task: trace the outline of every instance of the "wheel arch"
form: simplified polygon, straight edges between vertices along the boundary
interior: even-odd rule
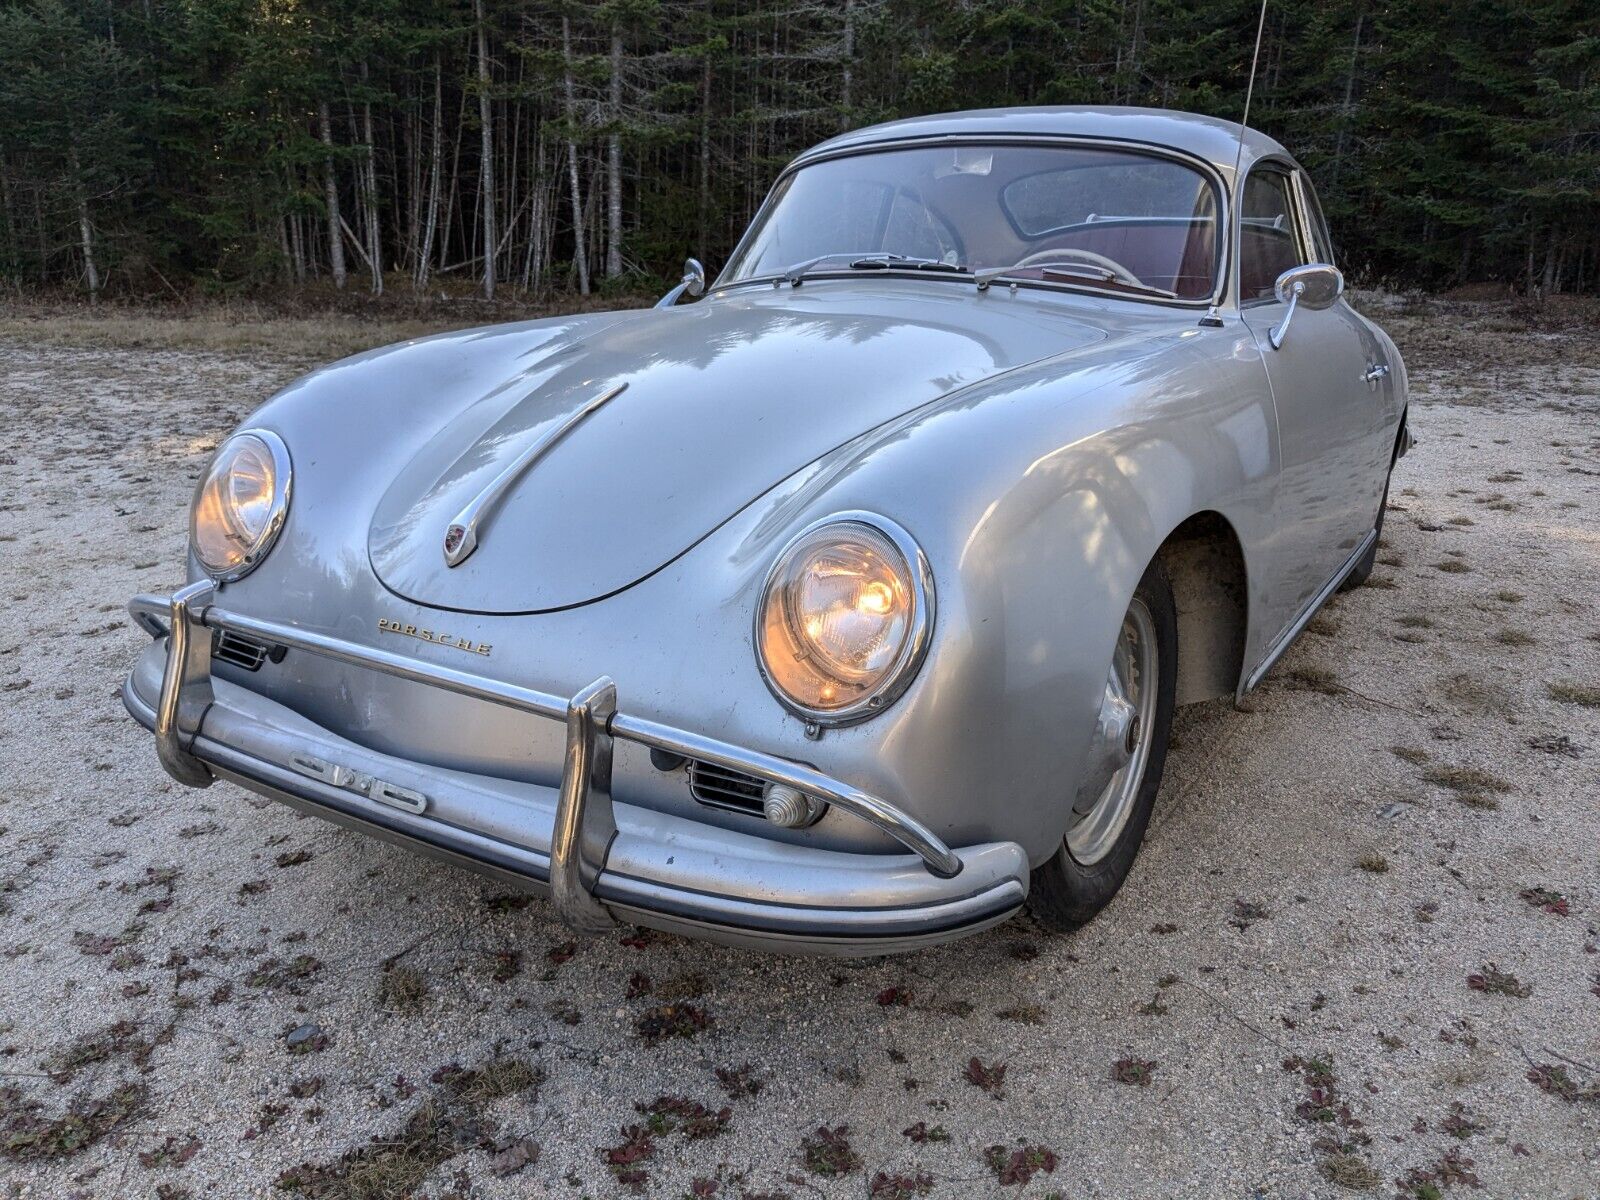
[[[1180,706],[1234,694],[1244,670],[1249,628],[1248,572],[1242,544],[1231,522],[1221,512],[1206,510],[1190,515],[1167,535],[1157,552],[1171,586],[1178,623],[1178,666],[1176,703]]]

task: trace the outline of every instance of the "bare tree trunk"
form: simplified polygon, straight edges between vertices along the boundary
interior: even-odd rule
[[[80,194],[78,201],[78,214],[83,256],[88,289],[92,299],[97,299],[101,284],[94,254],[92,231],[86,199]]]
[[[365,207],[366,212],[367,256],[371,272],[373,295],[381,295],[383,291],[383,266],[376,166],[376,157],[371,104],[369,99],[364,101],[363,110],[364,168],[363,182],[366,200]],[[368,81],[368,67],[364,60],[359,67],[363,84]]]
[[[488,300],[494,299],[496,246],[495,225],[494,151],[492,122],[492,104],[490,94],[490,71],[482,0],[474,0],[474,12],[477,23],[477,44],[481,146],[480,187],[482,197],[483,295]]]
[[[422,171],[420,145],[420,102],[414,107],[408,105],[402,130],[406,184],[404,208],[405,217],[403,249],[394,266],[414,274],[416,257],[420,243],[421,221]],[[400,209],[399,192],[400,165],[397,157],[395,161],[397,223]]]
[[[523,290],[537,289],[542,279],[545,230],[547,224],[545,202],[545,146],[541,127],[536,143],[530,189],[530,210],[528,239],[522,275]]]
[[[709,235],[711,153],[711,94],[712,78],[711,59],[708,51],[702,62],[701,99],[697,201],[698,233],[695,253],[702,259],[706,258]]]
[[[574,228],[574,259],[579,279],[580,294],[588,295],[590,291],[584,215],[579,180],[578,156],[575,138],[570,131],[577,121],[572,70],[570,20],[564,15],[562,21],[562,40],[564,71],[563,81],[566,117],[569,127],[567,144],[568,173]]]
[[[45,215],[43,209],[42,188],[33,188],[35,228],[37,247],[37,258],[39,266],[39,281],[41,285],[47,285],[49,281],[49,261],[50,249],[47,239]]]
[[[4,149],[0,146],[0,213],[4,217],[6,236],[4,245],[6,252],[5,259],[15,264],[19,270],[18,283],[20,287],[21,241],[18,224],[13,213],[10,176],[7,170]]]
[[[1354,82],[1358,65],[1364,14],[1359,14],[1356,23],[1351,56],[1345,82],[1344,94],[1330,183],[1333,189],[1337,191],[1352,110]]]
[[[452,147],[451,172],[448,189],[444,193],[444,215],[440,225],[438,269],[442,271],[448,261],[449,243],[459,191],[460,152],[468,100],[468,89],[463,87]]]
[[[290,244],[289,229],[290,217],[286,214],[280,214],[277,225],[279,248],[283,271],[288,280],[293,280],[293,257]]]
[[[332,153],[333,144],[328,104],[323,100],[318,102],[318,118],[320,137],[327,152],[324,158],[324,181],[327,212],[327,229],[331,272],[336,287],[343,290],[347,277],[342,239],[338,189]]]
[[[442,152],[443,136],[442,113],[442,58],[436,51],[435,62],[435,97],[430,154],[430,177],[426,216],[420,251],[415,270],[415,285],[420,290],[427,286],[438,216],[442,178]]]
[[[854,0],[845,0],[842,54],[842,75],[840,129],[848,129],[851,122],[851,112],[853,105],[853,68],[855,52]]]
[[[77,149],[74,145],[70,151],[70,163],[77,195],[77,211],[82,253],[87,285],[92,300],[96,300],[102,284],[94,255],[93,237],[86,195],[81,180],[81,165]]]
[[[615,279],[622,274],[622,161],[620,127],[622,118],[622,39],[619,30],[613,28],[610,49],[609,105],[612,128],[608,140],[606,277]]]
[[[287,218],[291,260],[294,280],[297,285],[304,285],[306,270],[306,261],[301,226],[301,218],[297,213]]]

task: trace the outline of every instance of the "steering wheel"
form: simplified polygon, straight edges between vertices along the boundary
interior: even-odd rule
[[[1108,270],[1117,281],[1138,287],[1145,286],[1141,279],[1121,264],[1101,254],[1078,248],[1056,248],[1038,251],[1025,257],[1013,266],[1017,268],[1047,265],[1052,261],[1064,258],[1083,260]]]

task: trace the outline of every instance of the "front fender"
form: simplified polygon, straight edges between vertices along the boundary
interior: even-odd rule
[[[938,618],[930,654],[919,679],[893,709],[863,726],[827,732],[810,757],[830,770],[885,775],[917,813],[955,838],[1002,837],[1023,844],[1036,864],[1057,848],[1098,709],[1115,639],[1137,581],[1172,530],[1196,512],[1219,512],[1236,529],[1248,564],[1270,536],[1278,454],[1275,419],[1253,342],[1231,330],[1184,329],[1122,339],[1031,366],[948,397],[820,462],[810,477],[770,498],[734,558],[765,564],[785,531],[836,511],[877,511],[910,529],[930,559],[937,591]],[[1246,656],[1259,652],[1261,622],[1251,621]]]

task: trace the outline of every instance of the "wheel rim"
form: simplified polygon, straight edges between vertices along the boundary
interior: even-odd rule
[[[1126,733],[1127,760],[1112,776],[1090,808],[1064,836],[1068,854],[1080,865],[1090,866],[1104,859],[1116,844],[1136,806],[1146,772],[1155,720],[1160,674],[1159,651],[1153,617],[1142,600],[1135,598],[1126,614],[1108,673],[1105,702],[1108,706],[1124,702],[1131,705],[1136,715]]]

